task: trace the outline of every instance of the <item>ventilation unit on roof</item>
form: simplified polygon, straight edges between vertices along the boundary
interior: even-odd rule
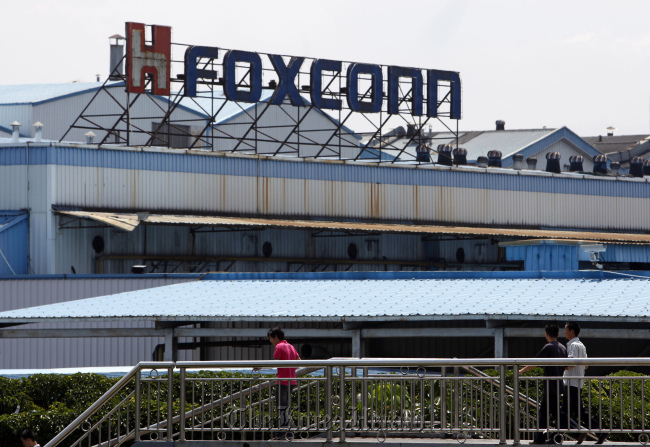
[[[579,155],[572,155],[574,156],[570,156],[569,160],[570,164],[570,172],[582,172],[583,170],[583,157]]]
[[[546,155],[547,162],[546,171],[554,173],[561,173],[560,158],[561,158],[560,153],[556,152],[548,152]]]
[[[442,144],[438,146],[438,156],[437,163],[441,165],[452,166],[452,145]]]
[[[594,157],[594,165],[593,172],[596,174],[607,174],[607,157],[604,155],[598,155]]]
[[[502,155],[501,151],[495,150],[493,150],[488,152],[487,157],[488,155],[488,166],[491,167],[502,167]]]
[[[111,41],[110,52],[109,80],[121,80],[124,72],[123,67],[124,48],[123,43],[125,39],[123,36],[116,34],[109,38]]]
[[[457,165],[466,165],[467,163],[467,150],[464,148],[457,148],[453,150],[453,162]]]
[[[634,177],[643,177],[643,159],[640,157],[633,157],[630,162],[630,174]]]

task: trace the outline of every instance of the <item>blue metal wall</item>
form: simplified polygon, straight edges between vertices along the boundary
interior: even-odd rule
[[[27,213],[18,211],[0,211],[0,275],[28,274],[29,239]]]

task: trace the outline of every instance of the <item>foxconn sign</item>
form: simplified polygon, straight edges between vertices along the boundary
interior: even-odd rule
[[[345,62],[332,60],[285,56],[202,46],[190,46],[185,50],[183,79],[185,96],[196,97],[198,85],[213,83],[222,85],[226,98],[231,101],[255,103],[260,100],[263,88],[273,88],[270,104],[280,105],[288,97],[292,105],[301,107],[312,106],[320,109],[339,110],[345,108],[344,99],[351,111],[363,113],[376,113],[383,112],[393,115],[408,113],[413,116],[439,117],[439,105],[444,102],[449,104],[447,116],[453,119],[461,119],[461,82],[458,72]],[[145,93],[147,73],[152,79],[151,93],[169,97],[171,89],[171,27],[151,25],[151,45],[146,45],[144,24],[128,22],[126,26],[127,42],[127,91],[131,93]],[[441,83],[449,86],[448,94],[439,99],[438,90]],[[309,92],[311,105],[300,93]],[[263,76],[273,79],[265,86]],[[245,75],[239,77],[243,66]]]

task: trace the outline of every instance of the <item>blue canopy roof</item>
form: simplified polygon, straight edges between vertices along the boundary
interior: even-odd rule
[[[607,279],[598,274],[554,275],[540,275],[520,273],[492,275],[488,271],[454,275],[430,272],[417,274],[407,273],[384,275],[377,273],[325,276],[293,275],[264,275],[259,279],[238,275],[209,275],[204,280],[106,296],[11,311],[0,313],[0,323],[49,322],[86,319],[100,321],[128,320],[194,322],[227,321],[294,321],[313,322],[370,321],[467,320],[481,319],[532,320],[555,318],[578,318],[582,320],[650,322],[650,305],[648,298],[650,279],[622,274],[619,279]]]

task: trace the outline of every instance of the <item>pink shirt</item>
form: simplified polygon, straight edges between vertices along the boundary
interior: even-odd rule
[[[281,360],[297,360],[299,356],[295,348],[285,340],[281,340],[275,347],[274,354],[274,359]],[[278,368],[276,376],[279,378],[296,378],[295,368]],[[283,385],[288,385],[289,381],[283,381],[279,383]],[[297,383],[294,379],[289,383],[292,385],[296,385]]]

